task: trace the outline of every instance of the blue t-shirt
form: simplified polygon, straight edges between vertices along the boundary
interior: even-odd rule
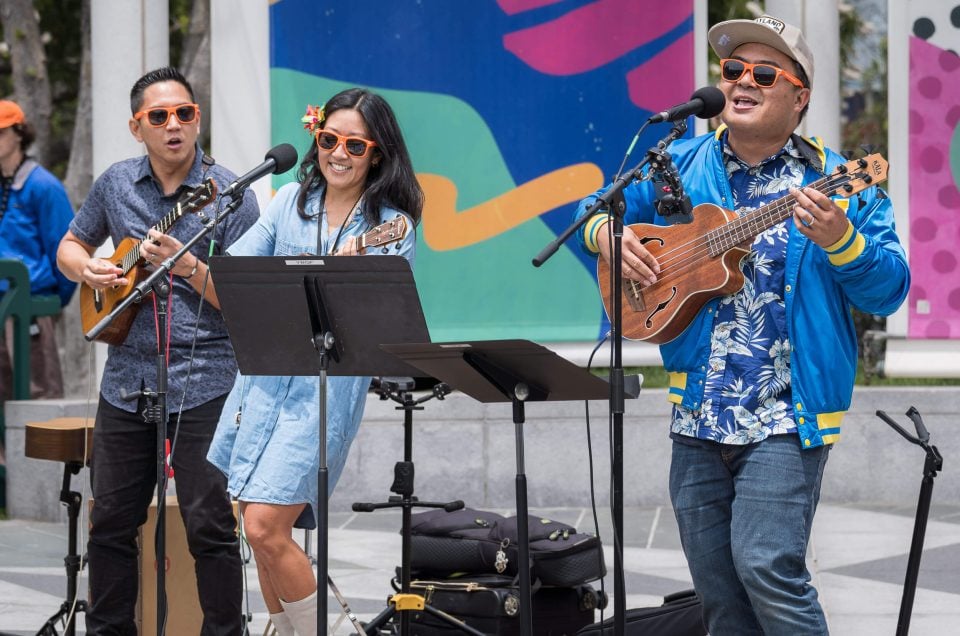
[[[128,159],[114,164],[98,178],[69,228],[76,237],[89,245],[99,246],[110,237],[116,246],[123,238],[143,239],[151,228],[171,211],[185,189],[199,186],[206,178],[213,178],[221,191],[237,176],[217,164],[208,166],[204,163],[202,150],[197,145],[197,155],[189,173],[178,191],[167,197],[154,176],[147,156]],[[169,353],[167,407],[170,413],[178,411],[183,400],[183,409],[194,408],[229,392],[237,369],[234,354],[221,313],[207,302],[203,303],[198,322],[199,294],[181,276],[174,276],[169,300]],[[153,297],[151,293],[143,301],[124,344],[109,347],[101,385],[101,395],[111,404],[126,411],[135,412],[137,403],[121,400],[120,389],[133,392],[142,386],[157,389],[157,345]],[[254,194],[247,191],[239,208],[190,250],[194,255],[206,261],[211,239],[215,238],[214,254],[220,254],[257,221],[259,210]],[[186,214],[166,231],[183,243],[195,236],[204,226],[197,214]],[[212,204],[200,211],[210,219],[217,215]],[[196,349],[191,361],[191,347],[196,334]],[[190,373],[189,386],[185,386],[189,367]]]

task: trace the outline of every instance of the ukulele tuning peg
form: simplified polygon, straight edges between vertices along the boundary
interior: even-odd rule
[[[860,147],[866,155],[869,155],[874,153],[876,147],[874,145],[870,144],[864,144],[860,146]]]
[[[849,161],[853,158],[853,151],[849,150],[844,150],[840,151],[840,153],[845,159]]]

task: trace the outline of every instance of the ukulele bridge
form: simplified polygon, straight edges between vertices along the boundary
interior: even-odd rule
[[[638,282],[631,279],[624,279],[624,292],[630,307],[635,311],[643,311],[645,308],[645,303],[643,297],[643,291],[641,286]]]

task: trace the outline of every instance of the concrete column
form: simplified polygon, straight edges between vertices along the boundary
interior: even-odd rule
[[[815,74],[812,99],[808,113],[797,132],[806,136],[815,135],[821,138],[830,148],[841,150],[840,113],[839,23],[838,0],[766,0],[766,13],[801,28],[814,56]]]
[[[92,107],[93,169],[94,179],[115,161],[144,153],[143,147],[129,133],[128,122],[131,116],[129,94],[133,83],[146,72],[169,63],[169,20],[168,3],[151,0],[91,0]],[[107,353],[106,345],[96,343],[94,355],[95,388],[99,386]],[[115,251],[112,242],[108,241],[96,251],[98,255],[109,256]],[[72,361],[65,361],[65,373],[86,371],[83,361],[74,369]],[[81,334],[69,336],[83,338]]]
[[[211,99],[212,103],[211,152],[218,162],[237,173],[241,174],[261,163],[271,144],[269,53],[269,8],[267,0],[251,0],[240,2],[233,0],[211,0]],[[263,178],[250,186],[257,196],[262,211],[271,198],[270,178]]]
[[[167,3],[144,0],[133,2],[126,0],[91,0],[91,27],[93,135],[93,170],[95,178],[113,162],[144,152],[141,146],[129,133],[128,122],[130,117],[129,92],[134,82],[147,71],[169,63],[169,17]]]

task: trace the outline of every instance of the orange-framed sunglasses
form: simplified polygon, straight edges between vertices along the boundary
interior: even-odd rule
[[[722,79],[732,83],[739,81],[745,72],[751,72],[753,80],[759,87],[768,88],[774,86],[781,75],[789,82],[800,88],[804,87],[803,82],[792,74],[778,67],[769,64],[759,63],[751,63],[736,59],[727,58],[720,60]]]
[[[333,132],[324,130],[321,130],[316,133],[315,140],[319,151],[331,153],[342,143],[346,151],[350,155],[357,158],[361,158],[366,155],[370,148],[377,146],[376,142],[358,137],[354,137],[342,136]]]
[[[145,115],[148,123],[154,127],[161,127],[167,125],[170,115],[175,115],[178,120],[181,124],[191,123],[195,121],[200,112],[199,105],[192,103],[168,107],[158,107],[139,111],[133,117],[138,120]]]

